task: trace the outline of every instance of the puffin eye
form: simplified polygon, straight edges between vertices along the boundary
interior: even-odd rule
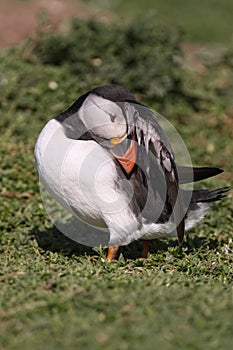
[[[109,115],[112,123],[113,121],[114,123],[116,116],[114,114],[109,113]]]

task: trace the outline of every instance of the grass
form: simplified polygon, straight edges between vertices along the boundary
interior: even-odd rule
[[[233,212],[231,195],[220,203],[216,203],[205,220],[188,234],[182,248],[178,247],[176,240],[158,240],[153,243],[152,252],[147,260],[140,259],[141,242],[135,242],[121,249],[119,260],[107,264],[104,260],[107,251],[82,246],[69,240],[55,229],[43,209],[39,192],[39,186],[33,158],[33,150],[36,138],[46,121],[67,107],[82,93],[99,81],[98,74],[80,77],[71,70],[72,62],[66,62],[59,65],[43,63],[27,46],[0,53],[1,119],[1,132],[0,151],[1,155],[0,236],[1,242],[0,253],[0,348],[8,350],[17,349],[106,349],[156,349],[232,349],[233,287],[233,251],[232,238]],[[230,63],[224,58],[218,63],[204,65],[204,70],[179,73],[184,84],[181,98],[168,91],[163,100],[156,101],[144,91],[138,92],[138,97],[145,103],[157,108],[168,116],[185,140],[195,164],[221,166],[227,171],[217,178],[203,182],[198,186],[213,188],[232,184],[232,108],[230,99],[232,86]],[[197,104],[190,104],[190,90],[195,90]],[[58,83],[57,89],[51,88],[51,80]]]

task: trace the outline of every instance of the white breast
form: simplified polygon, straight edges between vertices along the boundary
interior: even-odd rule
[[[138,222],[128,205],[130,203],[133,193],[129,181],[125,180],[119,181],[114,161],[109,153],[94,141],[85,141],[68,139],[65,135],[61,124],[55,120],[50,120],[42,131],[38,138],[35,149],[35,153],[36,163],[41,183],[55,200],[63,206],[67,211],[81,220],[98,229],[105,230],[107,229],[110,233],[109,244],[126,244],[135,239],[140,238],[140,230],[138,230]],[[127,193],[121,190],[121,181],[127,181],[128,189]],[[55,209],[48,208],[47,212],[51,214]],[[75,231],[79,231],[80,227],[75,227]],[[64,229],[62,232],[70,236]],[[81,240],[71,237],[79,242]]]
[[[99,203],[101,199],[106,202],[111,202],[112,189],[116,180],[116,171],[111,158],[103,148],[93,141],[89,141],[73,140],[66,137],[60,123],[53,119],[44,128],[38,138],[35,149],[35,157],[40,179],[46,188],[63,206],[80,211],[81,214],[94,220],[102,217]]]

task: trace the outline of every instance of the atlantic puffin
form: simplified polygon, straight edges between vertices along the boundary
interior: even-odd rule
[[[164,131],[158,122],[153,111],[138,101],[132,93],[122,86],[114,85],[107,85],[94,88],[77,99],[72,106],[48,122],[42,130],[37,140],[35,148],[35,159],[40,181],[53,199],[78,219],[77,231],[81,231],[81,235],[86,235],[88,244],[93,245],[98,244],[108,246],[107,262],[115,259],[120,246],[126,245],[135,240],[142,239],[144,243],[142,257],[147,257],[150,249],[150,243],[154,238],[177,235],[180,245],[183,241],[185,230],[189,230],[205,216],[212,202],[223,199],[227,191],[226,187],[213,190],[189,190],[182,188],[181,184],[198,181],[219,174],[224,170],[212,167],[192,167],[177,165],[172,147]],[[101,231],[105,237],[102,241],[94,238],[102,237]],[[78,241],[74,234],[71,238]],[[87,230],[81,230],[85,226]]]

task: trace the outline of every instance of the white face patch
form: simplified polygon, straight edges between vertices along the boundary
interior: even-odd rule
[[[87,129],[92,131],[95,135],[107,139],[116,138],[120,138],[126,133],[127,129],[126,121],[121,109],[117,104],[94,94],[90,94],[86,99],[83,104],[79,111],[79,117]]]

